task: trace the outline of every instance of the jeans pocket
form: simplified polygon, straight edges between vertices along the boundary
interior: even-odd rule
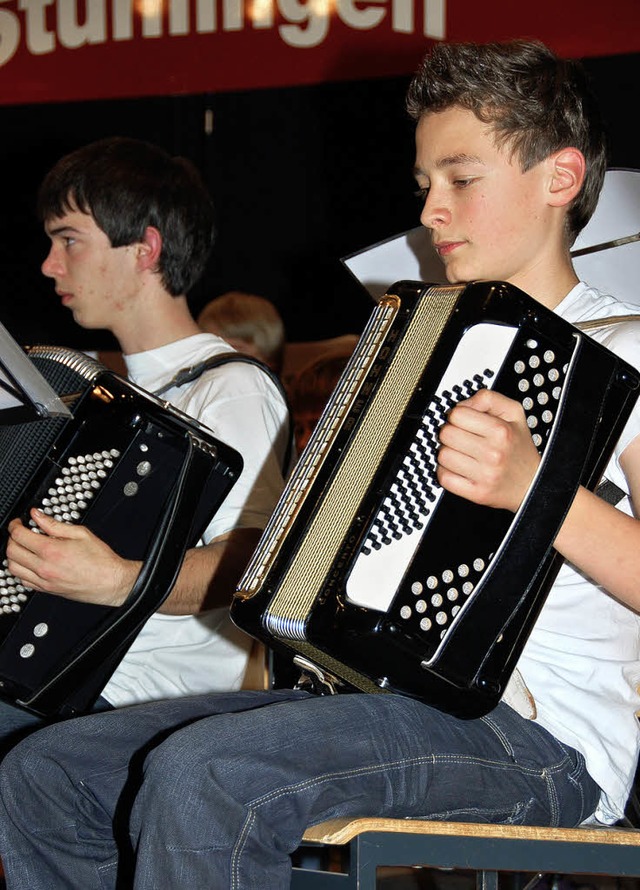
[[[502,805],[477,807],[461,807],[444,811],[438,813],[430,814],[428,818],[438,820],[459,822],[513,825],[524,825],[528,823],[528,817],[531,811],[537,806],[533,797],[516,801],[511,801],[507,804]]]
[[[503,730],[497,721],[490,714],[482,717],[481,720],[494,734],[507,755],[510,759],[515,760],[515,752],[507,734]]]

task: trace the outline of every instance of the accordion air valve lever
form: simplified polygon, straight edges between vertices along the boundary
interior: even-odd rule
[[[561,563],[552,543],[579,485],[594,489],[638,394],[639,374],[611,352],[513,286],[497,281],[461,286],[432,286],[419,282],[398,282],[379,302],[284,491],[234,597],[231,615],[237,624],[278,651],[314,664],[348,687],[373,692],[393,691],[415,697],[464,718],[488,712],[498,701]],[[436,478],[438,431],[451,407],[483,388],[493,388],[521,402],[542,463],[517,514],[472,504],[441,489]]]

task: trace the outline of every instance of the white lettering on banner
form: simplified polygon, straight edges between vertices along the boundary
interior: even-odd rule
[[[47,31],[46,20],[46,11],[45,7],[51,4],[54,0],[19,0],[18,8],[25,11],[26,44],[30,52],[34,54],[42,54],[50,52],[55,48],[55,36]]]
[[[109,40],[126,41],[134,39],[134,12],[141,17],[141,35],[144,40],[165,36],[164,4],[167,3],[167,36],[242,31],[247,21],[256,30],[274,29],[276,9],[284,23],[277,24],[277,32],[285,44],[296,48],[318,47],[328,36],[332,15],[353,30],[371,30],[379,26],[390,12],[392,31],[411,34],[416,32],[416,4],[422,4],[423,35],[435,39],[445,39],[446,0],[256,0],[245,10],[244,0],[195,0],[195,23],[190,22],[190,0],[83,0],[17,0],[17,13],[3,6],[11,0],[0,0],[0,67],[13,58],[22,40],[29,53],[40,56],[55,51],[57,45],[72,49],[91,44],[104,44]],[[56,27],[53,31],[47,24],[47,10],[50,6],[54,11]]]
[[[105,43],[107,36],[106,12],[104,0],[85,0],[85,21],[83,25],[79,24],[77,18],[77,8],[75,4],[66,3],[58,8],[58,28],[60,44],[68,48],[75,48],[86,44]]]
[[[14,55],[19,45],[20,39],[20,27],[19,22],[15,14],[7,10],[0,8],[0,65],[3,64]]]

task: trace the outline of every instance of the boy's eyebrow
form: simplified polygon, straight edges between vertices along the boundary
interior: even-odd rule
[[[435,165],[436,169],[443,169],[460,164],[471,163],[480,164],[484,164],[480,157],[466,154],[467,153],[458,153],[456,154],[448,155],[438,160]],[[425,175],[423,170],[417,165],[413,169],[414,175]]]
[[[53,236],[68,232],[78,233],[80,231],[78,229],[70,225],[66,224],[62,224],[58,226],[51,227],[45,224],[45,231],[50,237]]]

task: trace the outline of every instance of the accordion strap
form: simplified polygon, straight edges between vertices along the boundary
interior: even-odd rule
[[[640,313],[638,314],[627,314],[618,316],[602,317],[574,323],[574,326],[583,331],[588,332],[589,330],[603,328],[618,323],[633,321],[640,321]]]
[[[279,377],[267,364],[252,356],[234,351],[221,353],[210,357],[188,367],[180,369],[169,381],[160,388],[154,391],[154,396],[160,396],[172,388],[180,387],[198,378],[204,373],[232,362],[241,362],[254,365],[259,368],[267,375],[278,390],[286,406],[289,420],[289,433],[287,445],[282,463],[283,471],[285,476],[289,467],[293,451],[293,424],[291,418],[291,409],[286,391]]]
[[[604,476],[594,492],[604,500],[614,506],[626,496],[626,492],[614,483],[605,477]]]

